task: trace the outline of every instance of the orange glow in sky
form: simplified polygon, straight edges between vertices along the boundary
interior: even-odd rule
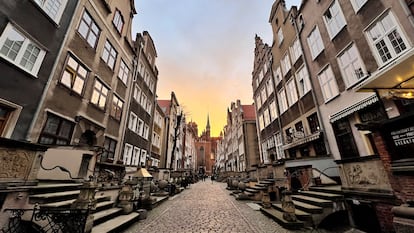
[[[148,0],[135,0],[135,6],[138,13],[134,16],[133,34],[147,30],[154,41],[158,56],[156,62],[159,72],[157,90],[158,99],[169,99],[173,90],[186,116],[186,120],[197,122],[199,133],[204,130],[207,122],[207,115],[209,115],[212,136],[218,136],[226,124],[227,118],[227,110],[233,102],[240,98],[242,104],[253,104],[253,93],[251,84],[254,56],[254,39],[256,34],[260,36],[266,44],[272,45],[272,30],[268,20],[273,0]],[[299,5],[300,0],[286,1],[289,8],[291,4]]]

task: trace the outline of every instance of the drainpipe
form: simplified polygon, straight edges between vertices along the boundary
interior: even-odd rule
[[[63,49],[68,39],[68,34],[71,30],[74,23],[74,21],[76,17],[73,17],[77,10],[80,4],[81,0],[78,0],[74,9],[73,14],[67,29],[65,33],[64,38],[58,52],[57,57],[54,63],[50,74],[44,89],[40,100],[32,119],[28,130],[25,137],[27,141],[31,141],[30,138],[36,121],[39,116],[41,108],[43,105],[44,100],[45,102],[46,95],[48,91],[54,75],[56,71],[57,65],[62,54]]]
[[[309,82],[311,86],[311,91],[313,99],[314,99],[315,103],[316,110],[321,132],[326,132],[324,126],[320,110],[318,103],[317,97],[314,91],[315,89],[311,77],[308,63],[305,57],[305,53],[303,47],[302,40],[301,42],[300,36],[302,29],[299,30],[296,20],[297,19],[297,15],[290,15],[290,20],[295,29],[301,48],[302,55],[305,68],[307,69],[308,73]],[[326,150],[328,155],[331,154],[329,143],[326,137],[326,133],[325,134],[323,138],[325,145]]]

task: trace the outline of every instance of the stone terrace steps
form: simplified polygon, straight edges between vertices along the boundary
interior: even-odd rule
[[[309,191],[301,191],[300,194],[307,196],[323,199],[331,200],[334,201],[339,200],[343,200],[344,196],[340,194],[330,193],[325,192]]]
[[[323,208],[319,206],[317,206],[302,202],[293,200],[295,207],[296,208],[303,211],[313,214],[319,214],[323,212]]]
[[[43,204],[40,205],[43,207],[53,207],[57,208],[70,207],[70,205],[77,199],[75,198],[76,199],[71,199],[55,202],[51,202]],[[98,202],[103,199],[104,200],[105,200],[109,197],[105,196],[101,196],[99,197],[95,197],[95,198]]]
[[[299,220],[306,221],[311,220],[312,216],[312,214],[301,210],[297,208],[295,208],[295,214]],[[272,204],[272,208],[273,207],[277,210],[281,212],[283,212],[282,208],[282,204],[280,203],[274,203],[276,204]]]
[[[97,225],[102,223],[109,219],[114,217],[115,215],[119,215],[122,210],[122,208],[111,208],[109,209],[108,209],[92,214],[94,218],[94,225]]]
[[[329,193],[338,194],[342,195],[343,193],[340,185],[332,185],[328,186],[315,186],[309,187],[309,190],[312,191],[320,192],[325,193]]]
[[[297,230],[302,229],[304,226],[304,222],[300,221],[293,222],[289,222],[284,219],[283,218],[283,213],[280,211],[274,208],[261,208],[260,211],[264,214],[271,218],[279,224],[286,229]]]
[[[129,225],[137,221],[139,217],[139,213],[133,212],[127,215],[120,215],[102,223],[97,225],[93,227],[91,233],[102,233],[115,232],[119,232],[120,228],[124,228]]]
[[[324,207],[331,207],[333,206],[333,202],[330,200],[329,200],[318,198],[308,196],[300,195],[292,195],[292,199],[298,201],[306,203],[317,206]]]
[[[77,198],[80,192],[80,190],[71,190],[69,191],[52,192],[46,193],[33,194],[29,196],[30,200],[30,203],[35,204],[33,203],[38,203],[42,204],[47,203],[58,202],[65,201]]]

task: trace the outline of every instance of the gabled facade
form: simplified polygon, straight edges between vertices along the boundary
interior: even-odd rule
[[[178,150],[180,139],[183,134],[179,134],[180,130],[182,121],[182,114],[179,103],[174,92],[172,92],[170,100],[157,100],[159,105],[165,114],[165,130],[164,136],[162,141],[162,145],[163,151],[161,155],[160,168],[165,168],[170,169],[177,170],[179,155]]]
[[[2,77],[0,80],[0,137],[10,138],[23,141],[30,140],[29,134],[40,104],[43,101],[44,93],[47,89],[54,71],[57,66],[56,61],[59,56],[62,45],[65,41],[65,36],[70,26],[74,24],[73,16],[79,1],[60,0],[52,2],[53,11],[47,4],[40,1],[19,1],[2,1],[0,4],[0,69],[2,73]]]
[[[153,40],[146,30],[142,34],[138,32],[135,42],[135,50],[137,54],[136,64],[135,62],[136,70],[133,77],[127,116],[128,120],[124,138],[123,151],[123,162],[131,172],[142,166],[148,167],[152,164],[151,153],[152,147],[153,135],[154,114],[156,103],[156,89],[158,78],[158,71],[155,63],[157,54]]]
[[[154,116],[152,134],[152,139],[151,160],[149,166],[159,167],[164,149],[162,145],[163,137],[164,139],[164,134],[166,133],[165,128],[165,118],[166,118],[165,114],[161,108],[158,104],[158,101],[155,102]]]
[[[302,172],[303,176],[298,178],[302,180],[309,180],[306,182],[296,182],[294,189],[306,188],[310,183],[309,171],[326,172],[331,176],[339,176],[337,170],[327,170],[327,168],[336,166],[329,152],[326,141],[326,137],[322,123],[320,121],[320,113],[310,79],[307,63],[305,59],[297,25],[295,19],[298,14],[297,9],[294,5],[290,10],[286,9],[284,1],[274,1],[269,19],[273,32],[274,41],[272,47],[272,66],[274,86],[274,93],[278,108],[278,120],[280,137],[278,134],[271,141],[266,144],[261,143],[263,153],[265,146],[279,148],[282,143],[281,149],[275,151],[270,158],[278,164],[284,163],[289,179],[292,174],[304,169],[309,172]],[[285,157],[277,156],[278,151],[284,151],[279,153]],[[264,117],[264,124],[266,128],[266,118]],[[269,126],[270,129],[275,127]],[[275,173],[280,174],[280,171]]]

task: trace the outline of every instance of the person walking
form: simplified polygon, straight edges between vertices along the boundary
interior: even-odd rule
[[[214,175],[211,175],[211,183],[213,184],[214,179]]]

